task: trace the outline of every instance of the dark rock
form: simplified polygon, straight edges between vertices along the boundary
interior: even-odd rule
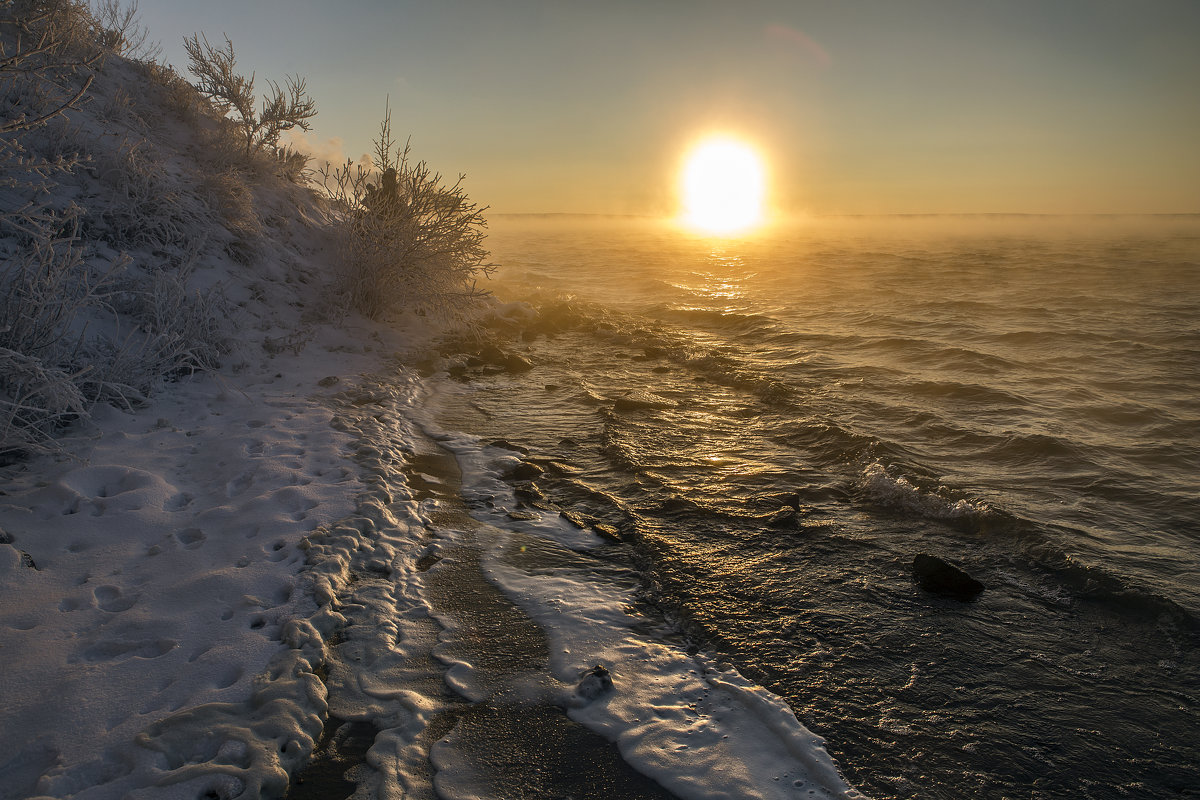
[[[489,344],[484,346],[478,351],[477,356],[482,364],[489,364],[497,366],[503,366],[508,356],[508,354],[501,348],[493,344]]]
[[[31,556],[26,552],[20,550],[20,562],[21,566],[34,569],[35,570],[39,570],[39,569]]]
[[[576,689],[576,694],[585,700],[590,701],[613,689],[613,681],[610,672],[602,665],[597,665],[591,669],[586,671]]]
[[[560,447],[567,448],[576,448],[580,445],[576,440],[569,438],[563,438],[558,443]]]
[[[531,521],[536,520],[540,517],[535,513],[526,511],[511,511],[506,513],[508,518],[515,521]]]
[[[12,544],[14,541],[14,537],[6,531],[0,528],[0,544]]]
[[[617,527],[606,523],[596,523],[591,527],[597,534],[603,538],[613,542],[621,542],[622,540],[620,533]]]
[[[973,599],[985,589],[982,583],[960,569],[934,556],[926,554],[919,554],[913,560],[912,569],[915,580],[922,589],[935,594],[964,601]]]
[[[489,443],[488,447],[508,450],[528,456],[529,452],[528,448],[512,443],[504,439],[499,439]]]
[[[526,483],[514,487],[513,491],[514,495],[519,502],[530,505],[542,503],[545,499],[545,495],[532,483]]]
[[[784,506],[799,511],[800,509],[800,495],[796,492],[782,493],[765,495],[759,498],[762,505],[767,506]]]
[[[322,387],[330,387],[338,383],[340,379],[336,376],[328,376],[318,381],[318,385]]]
[[[567,510],[560,510],[560,516],[576,527],[582,529],[587,527],[587,520],[580,514]]]
[[[489,345],[482,347],[477,356],[478,364],[471,364],[475,366],[490,366],[512,373],[526,372],[533,368],[532,363],[518,354],[506,351],[495,345]]]
[[[782,506],[768,517],[766,521],[767,526],[773,528],[788,528],[795,527],[797,522],[798,514],[796,509],[786,506]]]
[[[522,462],[513,468],[508,474],[510,479],[522,481],[527,481],[535,479],[544,473],[544,469],[536,464],[529,462]]]
[[[533,364],[522,356],[515,354],[509,354],[502,366],[508,371],[512,373],[519,373],[526,372],[533,369]]]
[[[545,384],[545,391],[551,392],[556,391],[561,387],[556,384]]]
[[[666,366],[657,366],[652,369],[652,372],[657,373],[669,373],[671,370],[671,368]]]

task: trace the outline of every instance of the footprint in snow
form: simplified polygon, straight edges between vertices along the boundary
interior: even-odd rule
[[[193,502],[194,498],[191,494],[184,492],[175,494],[164,503],[164,510],[171,512],[176,512],[185,508]]]
[[[175,648],[178,644],[175,640],[169,639],[137,640],[125,640],[115,639],[98,642],[83,650],[81,655],[89,661],[113,660],[133,657],[147,659],[161,658]]]
[[[110,613],[119,613],[127,610],[137,602],[137,596],[126,596],[119,587],[108,585],[102,585],[93,590],[93,595],[99,608]]]
[[[227,483],[226,488],[226,494],[231,499],[241,494],[248,489],[253,482],[253,472],[243,473]]]
[[[205,533],[198,528],[188,528],[175,533],[176,536],[186,549],[193,550],[202,546],[207,537]]]

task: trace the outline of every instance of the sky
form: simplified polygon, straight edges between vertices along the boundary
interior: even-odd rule
[[[398,138],[411,137],[413,154],[452,179],[462,173],[471,198],[496,212],[672,213],[682,157],[692,143],[714,131],[743,138],[761,153],[767,165],[769,202],[778,211],[817,214],[992,213],[1197,213],[1200,204],[1200,1],[1178,0],[804,0],[544,2],[497,0],[386,2],[382,0],[148,0],[140,5],[141,22],[163,47],[163,58],[187,75],[182,39],[194,33],[231,38],[242,70],[264,80],[303,75],[320,112],[304,141],[313,153],[356,159],[370,151],[387,101]]]

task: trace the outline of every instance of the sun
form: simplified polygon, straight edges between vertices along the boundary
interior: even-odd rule
[[[762,222],[765,185],[763,164],[754,149],[745,143],[729,137],[712,137],[702,141],[687,154],[682,175],[681,190],[685,221],[688,225],[712,233],[727,233],[740,231]]]

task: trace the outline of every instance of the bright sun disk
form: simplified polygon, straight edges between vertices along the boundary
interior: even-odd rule
[[[760,222],[762,218],[764,187],[764,172],[761,160],[751,147],[734,139],[721,137],[705,140],[688,154],[682,177],[682,196],[685,220],[691,226],[714,233],[725,233],[744,229]]]

